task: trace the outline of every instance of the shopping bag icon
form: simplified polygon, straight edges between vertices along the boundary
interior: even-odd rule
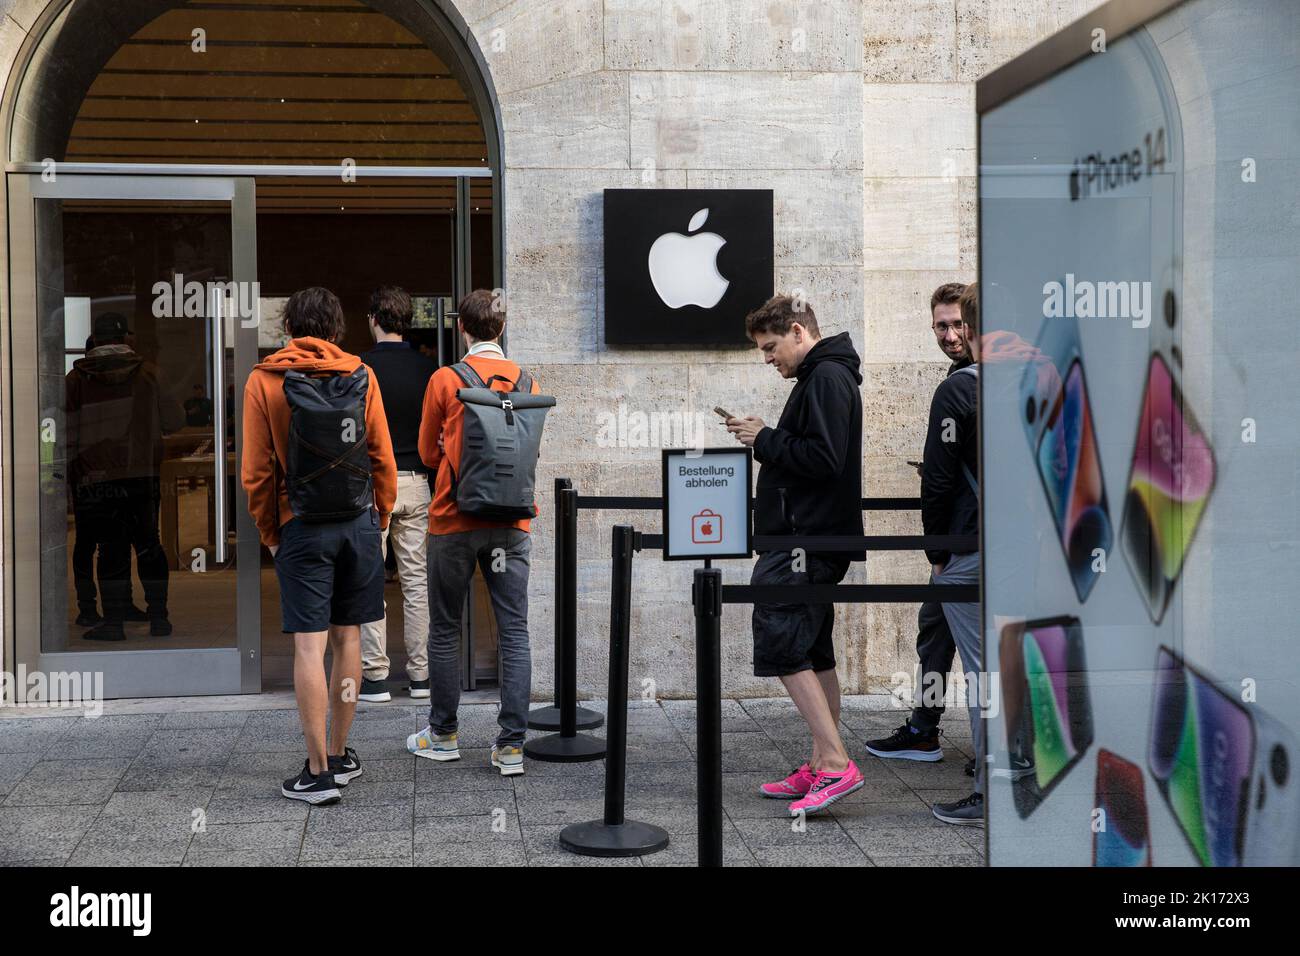
[[[722,542],[722,517],[709,509],[704,509],[703,511],[692,517],[692,543],[699,544],[713,544]]]

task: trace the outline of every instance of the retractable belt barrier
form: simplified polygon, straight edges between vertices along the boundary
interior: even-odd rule
[[[722,866],[721,675],[720,639],[724,604],[780,603],[975,603],[981,599],[978,585],[890,584],[722,585],[720,568],[696,568],[691,588],[696,631],[697,780],[698,866]],[[632,551],[663,549],[664,535],[640,533],[627,526],[615,526],[613,532],[610,669],[608,703],[610,749],[607,760],[604,820],[567,827],[560,840],[567,850],[588,855],[629,855],[655,852],[667,846],[668,835],[657,828],[623,819],[626,774],[626,723]],[[576,676],[576,556],[577,514],[580,509],[657,511],[663,508],[662,498],[638,496],[579,496],[570,479],[556,479],[556,707],[533,711],[533,715],[556,713],[562,732],[526,744],[529,755],[542,760],[591,760],[607,756],[604,743],[577,733]],[[752,536],[754,552],[803,550],[810,553],[936,549],[962,553],[978,551],[978,536],[939,535],[860,536]],[[863,511],[914,511],[920,508],[919,498],[862,498]],[[584,709],[596,721],[585,726],[599,726],[600,714]],[[530,716],[529,727],[543,727]]]
[[[554,481],[555,546],[554,577],[555,610],[554,632],[555,704],[530,711],[527,727],[552,733],[525,744],[525,753],[535,760],[570,763],[604,758],[604,746],[600,740],[577,732],[600,727],[604,719],[599,712],[578,705],[576,691],[577,518],[580,510],[660,511],[663,498],[644,496],[579,496],[571,479],[561,477]],[[977,538],[956,536],[882,536],[778,537],[757,535],[752,539],[756,550],[786,550],[798,547],[823,552],[870,550],[913,550],[927,546],[959,551],[976,549]],[[935,593],[931,591],[920,592],[916,589],[940,586],[843,585],[835,592],[844,600],[911,603],[927,600],[971,601],[968,591]],[[861,499],[863,511],[919,511],[919,498],[878,497]],[[649,550],[662,550],[662,534],[641,534],[642,547]],[[732,597],[741,586],[724,586],[728,602],[746,602],[753,598]]]

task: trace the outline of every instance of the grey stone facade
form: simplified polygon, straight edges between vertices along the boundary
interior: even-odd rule
[[[607,187],[763,187],[775,190],[776,286],[803,290],[827,332],[850,331],[865,361],[865,494],[915,495],[917,482],[903,459],[920,454],[925,408],[945,366],[928,330],[928,295],[942,281],[974,279],[976,268],[974,79],[1097,5],[1093,0],[461,0],[455,4],[480,46],[497,93],[504,132],[505,275],[511,316],[511,350],[559,399],[543,455],[543,512],[537,523],[532,601],[536,696],[548,697],[552,681],[552,567],[551,478],[568,475],[585,494],[658,494],[658,447],[614,448],[598,440],[603,412],[706,414],[717,404],[775,421],[789,387],[753,353],[607,350],[602,341],[601,191]],[[668,698],[692,695],[694,677],[688,565],[667,565],[649,551],[638,557],[632,652],[632,688]],[[880,692],[893,673],[913,668],[914,606],[857,606],[839,608],[840,677],[847,693]],[[579,605],[580,694],[603,696],[607,664],[609,526],[624,520],[657,531],[654,514],[583,513],[581,521]],[[723,655],[724,693],[749,697],[778,693],[778,683],[752,677],[747,607],[727,607]],[[0,0],[0,68],[6,74],[46,0]],[[921,554],[877,554],[849,581],[924,582],[926,562]],[[871,515],[868,533],[916,533],[920,523],[914,516]],[[748,566],[726,561],[725,580],[747,581]]]
[[[972,280],[976,272],[974,80],[1097,5],[1093,0],[887,0],[771,3],[766,0],[556,0],[544,2],[485,1],[459,5],[487,59],[501,105],[505,138],[506,275],[514,357],[534,367],[561,404],[547,439],[544,474],[570,476],[585,494],[658,495],[658,448],[608,448],[599,442],[601,415],[622,401],[630,412],[705,415],[717,404],[775,421],[789,387],[749,351],[704,353],[605,349],[602,340],[601,190],[607,187],[761,187],[775,189],[776,288],[804,290],[826,331],[850,331],[865,362],[865,495],[916,495],[916,478],[903,460],[919,456],[929,398],[945,366],[928,330],[928,294],[943,281]],[[688,566],[665,563],[648,551],[637,558],[631,685],[665,696],[692,695],[694,654]],[[914,664],[915,606],[840,606],[840,678],[850,692],[878,692]],[[583,513],[580,525],[580,690],[600,695],[606,678],[609,526],[621,521],[658,531],[656,514]],[[544,501],[533,597],[537,690],[551,686],[551,502]],[[724,632],[724,693],[743,696],[779,693],[778,683],[752,677],[747,607],[728,606]],[[850,574],[858,582],[924,582],[927,571],[924,555],[878,553]],[[870,514],[869,533],[920,533],[915,515]],[[748,565],[723,561],[725,581],[747,581]]]

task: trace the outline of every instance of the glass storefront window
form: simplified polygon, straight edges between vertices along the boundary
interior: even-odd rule
[[[1300,146],[1292,116],[1300,93],[1300,7],[1281,0],[1242,5],[1219,0],[1190,0],[1011,96],[980,115],[981,354],[986,664],[996,678],[990,697],[990,862],[995,864],[1134,865],[1300,863],[1300,694],[1300,661],[1291,645],[1293,613],[1274,585],[1299,544],[1300,388],[1287,312],[1300,258],[1295,182]]]

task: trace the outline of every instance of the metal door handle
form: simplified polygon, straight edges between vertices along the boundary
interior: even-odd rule
[[[212,371],[213,393],[214,463],[215,559],[218,564],[224,565],[227,559],[226,522],[227,518],[226,473],[226,414],[224,372],[225,361],[224,326],[225,300],[221,290],[215,283],[211,290],[212,303],[209,311],[212,316]]]

